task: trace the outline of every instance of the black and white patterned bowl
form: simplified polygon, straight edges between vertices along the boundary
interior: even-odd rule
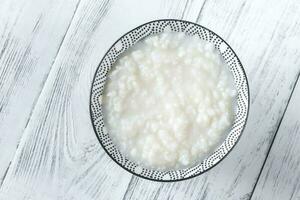
[[[223,39],[213,32],[206,28],[197,24],[191,22],[180,20],[167,19],[148,22],[128,32],[115,42],[105,55],[99,65],[94,77],[92,84],[90,98],[90,111],[92,124],[95,132],[100,143],[109,156],[119,165],[131,173],[144,178],[157,181],[178,181],[194,177],[201,174],[214,166],[222,160],[230,151],[235,145],[239,139],[246,124],[249,108],[249,89],[246,75],[239,59],[235,53],[227,43]],[[234,122],[232,127],[222,144],[208,157],[196,166],[178,170],[162,171],[145,168],[130,160],[123,155],[113,143],[105,127],[103,117],[101,100],[107,75],[109,71],[121,54],[140,40],[148,36],[170,30],[176,32],[183,32],[189,35],[197,35],[202,39],[213,43],[220,52],[233,76],[236,89],[238,93],[236,100],[237,103]]]

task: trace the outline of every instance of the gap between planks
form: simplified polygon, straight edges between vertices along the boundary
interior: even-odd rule
[[[299,80],[300,72],[299,72],[297,76],[296,80],[293,85],[292,88],[292,90],[288,99],[287,104],[281,117],[275,133],[273,137],[269,147],[265,158],[262,166],[258,175],[258,177],[254,185],[249,199],[253,199],[252,198],[253,195],[259,180],[266,163],[267,160],[271,151],[273,145],[276,138],[277,134],[279,130],[283,119],[285,115],[291,99],[293,95],[294,91]]]

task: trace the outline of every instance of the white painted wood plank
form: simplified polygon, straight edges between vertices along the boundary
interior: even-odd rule
[[[204,7],[205,3],[206,0],[188,0],[186,4],[186,9],[185,9],[181,19],[187,20],[190,21],[195,22],[195,19],[197,19],[202,8]]]
[[[203,7],[203,11],[199,16],[199,23],[213,30],[226,39],[239,56],[248,75],[251,95],[250,113],[247,126],[241,140],[229,155],[216,167],[199,177],[182,182],[168,184],[151,182],[134,177],[124,199],[244,199],[249,199],[271,142],[278,126],[300,69],[299,53],[296,44],[300,44],[299,24],[300,17],[299,8],[299,1],[293,0],[286,1],[282,0],[270,1],[266,0],[244,1],[236,1],[207,1]]]
[[[280,200],[284,199],[295,200],[300,199],[300,145],[300,117],[299,113],[300,109],[300,83],[298,77],[298,82],[295,88],[289,104],[277,134],[263,170],[253,194],[252,199],[256,200],[260,199],[262,200],[267,199]]]
[[[48,199],[86,199],[118,199],[122,198],[127,188],[132,176],[114,163],[103,151],[92,129],[89,113],[89,97],[91,82],[97,66],[105,52],[116,39],[124,33],[140,24],[156,18],[180,18],[186,8],[186,4],[179,0],[175,1],[146,1],[141,4],[139,0],[123,1],[82,0],[77,11],[47,80],[45,86],[37,103],[10,168],[4,181],[0,193],[0,199],[29,199],[33,200]]]
[[[30,117],[31,113],[52,65],[64,36],[67,30],[75,11],[78,0],[70,0],[66,1],[54,0],[9,0],[5,1],[1,1],[0,12],[0,153],[0,185],[11,160],[14,155],[21,136]]]

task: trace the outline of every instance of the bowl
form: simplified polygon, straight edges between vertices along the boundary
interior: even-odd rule
[[[90,100],[90,114],[93,127],[97,137],[103,148],[113,161],[129,172],[137,176],[147,179],[158,181],[170,182],[183,180],[197,176],[205,172],[218,164],[232,149],[238,141],[244,129],[246,123],[249,110],[249,89],[246,75],[240,60],[230,46],[222,38],[212,31],[202,26],[195,23],[182,20],[172,19],[163,19],[149,22],[141,25],[126,33],[115,42],[103,57],[95,73],[91,87]],[[175,170],[159,170],[146,168],[132,161],[122,154],[113,142],[104,124],[101,99],[103,94],[106,78],[109,71],[117,60],[119,56],[129,48],[145,37],[166,31],[179,32],[183,32],[188,35],[196,35],[200,38],[214,44],[215,48],[218,49],[221,55],[227,64],[227,66],[234,78],[234,83],[237,91],[235,115],[233,124],[227,135],[220,145],[216,148],[214,152],[194,166],[183,169]]]

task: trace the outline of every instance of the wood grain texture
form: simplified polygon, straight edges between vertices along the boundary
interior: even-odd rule
[[[105,52],[116,39],[129,30],[142,23],[157,18],[180,18],[187,8],[187,4],[180,1],[147,1],[142,4],[137,0],[128,1],[82,0],[79,5],[76,13],[59,51],[50,73],[27,126],[11,166],[8,171],[0,191],[0,199],[29,199],[33,200],[48,199],[119,199],[123,197],[132,176],[118,166],[105,154],[96,138],[91,125],[89,113],[89,98],[91,82],[97,66]]]
[[[215,31],[228,42],[237,53],[241,60],[248,75],[251,95],[250,113],[245,131],[240,141],[230,154],[217,166],[201,176],[188,181],[166,184],[151,182],[134,177],[124,199],[241,199],[249,199],[274,136],[285,109],[300,70],[299,55],[295,44],[299,44],[298,23],[300,19],[299,11],[299,2],[295,0],[283,1],[285,0],[267,1],[256,0],[254,1],[232,1],[228,2],[212,1],[207,0],[198,19],[199,23]]]
[[[266,163],[253,194],[252,199],[257,200],[271,199],[276,200],[280,200],[284,199],[295,200],[300,199],[300,145],[300,117],[299,113],[300,107],[300,88],[299,75],[298,77],[298,82],[285,114],[267,160]]]
[[[34,106],[42,89],[44,84],[68,27],[75,12],[78,0],[70,0],[66,1],[54,0],[15,0],[11,1],[1,1],[0,12],[0,150],[1,154],[0,159],[0,185],[11,160],[13,159],[19,141],[31,115]]]
[[[10,148],[8,144],[12,144],[12,150],[7,150],[6,166],[13,155],[20,135],[24,132],[18,149],[0,190],[0,199],[33,200],[62,199],[66,200],[85,199],[190,199],[249,199],[285,110],[300,71],[299,49],[296,44],[300,44],[299,24],[300,18],[298,0],[255,0],[251,1],[241,0],[226,1],[208,0],[143,1],[133,0],[81,0],[69,29],[65,16],[67,12],[70,22],[76,8],[76,2],[70,0],[66,1],[13,0],[1,2],[0,11],[0,20],[8,23],[0,23],[0,93],[0,130],[8,130],[0,134],[0,149]],[[250,113],[246,129],[239,143],[228,156],[217,166],[203,175],[186,181],[173,183],[160,183],[149,181],[132,176],[111,161],[101,148],[93,132],[89,116],[89,97],[91,81],[97,66],[105,52],[119,36],[138,25],[159,18],[181,18],[199,23],[216,32],[228,42],[236,52],[243,63],[249,79],[251,96]],[[299,97],[298,91],[292,99],[279,132],[272,149],[252,199],[261,199],[276,198],[270,194],[264,194],[265,190],[281,195],[281,199],[299,199],[299,175],[291,172],[297,173],[299,160],[296,156],[299,151],[296,141],[287,140],[291,135],[298,140],[298,126],[297,112]],[[285,143],[291,147],[279,155],[279,159],[287,161],[285,166],[278,160],[277,153]],[[6,67],[9,62],[11,67]]]

